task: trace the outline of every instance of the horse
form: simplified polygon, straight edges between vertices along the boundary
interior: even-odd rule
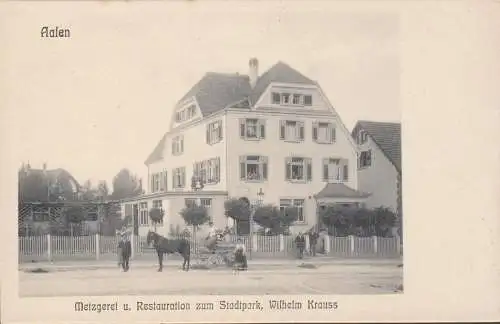
[[[132,250],[131,246],[131,242],[127,240],[120,240],[118,247],[118,250],[120,258],[120,262],[119,262],[122,267],[123,271],[127,272],[129,269],[129,262],[131,255]]]
[[[182,269],[189,272],[190,264],[190,242],[186,238],[176,239],[169,239],[162,236],[153,231],[149,231],[147,235],[147,244],[150,245],[153,241],[153,246],[156,251],[158,256],[159,266],[158,272],[161,272],[163,268],[163,254],[170,254],[179,253],[183,258],[183,262]]]

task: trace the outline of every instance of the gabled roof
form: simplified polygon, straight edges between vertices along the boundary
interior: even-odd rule
[[[183,96],[179,102],[181,102],[191,97],[195,97],[198,103],[203,116],[206,116],[223,109],[231,104],[242,100],[249,96],[251,92],[249,77],[245,75],[208,72],[203,76],[201,80],[190,89],[187,94]]]
[[[327,183],[323,189],[315,195],[315,199],[328,198],[365,198],[370,196],[371,194],[358,191],[351,188],[342,183]]]
[[[353,131],[353,136],[357,133],[358,129],[363,129],[373,140],[386,156],[390,162],[394,165],[397,170],[401,173],[401,123],[387,122],[363,121],[358,121]]]
[[[306,77],[296,70],[292,68],[287,64],[283,62],[279,61],[259,77],[255,86],[251,94],[250,99],[251,104],[255,104],[260,97],[267,88],[272,82],[286,83],[297,84],[305,84],[314,85],[317,83]]]
[[[233,108],[250,109],[256,102],[267,88],[272,82],[316,85],[316,82],[313,81],[283,62],[279,61],[260,76],[254,88],[251,88],[249,76],[240,74],[228,74],[212,72],[207,73],[180,99],[178,103],[193,97],[197,100],[201,112],[204,117],[229,107]],[[162,153],[166,138],[166,133],[145,161],[146,165],[162,159]]]

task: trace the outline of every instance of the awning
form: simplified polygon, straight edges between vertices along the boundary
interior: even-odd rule
[[[371,194],[355,190],[349,187],[342,183],[328,183],[323,189],[314,196],[316,199],[333,198],[368,198]]]

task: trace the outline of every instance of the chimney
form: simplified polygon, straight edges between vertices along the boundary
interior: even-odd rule
[[[252,89],[254,88],[257,82],[258,78],[258,62],[257,58],[251,58],[249,61],[249,74],[250,84]]]

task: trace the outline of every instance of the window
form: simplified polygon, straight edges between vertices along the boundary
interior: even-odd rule
[[[296,141],[296,142],[305,140],[304,139],[304,122],[287,120],[284,120],[280,121],[280,139],[287,141]]]
[[[151,176],[150,191],[151,193],[168,191],[167,190],[167,171],[161,171],[163,172],[152,173]]]
[[[312,96],[310,95],[305,95],[304,98],[304,106],[312,106]]]
[[[196,107],[194,104],[190,106],[175,113],[175,120],[178,124],[179,123],[186,121],[190,119],[196,115]]]
[[[360,153],[359,160],[359,168],[363,168],[370,167],[371,165],[372,154],[371,150],[366,150],[368,151],[363,151]]]
[[[273,92],[272,95],[272,103],[275,104],[280,104],[281,102],[281,97],[280,93]]]
[[[312,106],[312,95],[306,95],[294,93],[287,93],[271,92],[271,100],[272,104],[278,105],[301,106]]]
[[[366,131],[362,130],[360,130],[357,135],[357,144],[360,145],[366,143],[367,139],[367,135]]]
[[[240,138],[248,140],[257,140],[265,138],[265,120],[259,119],[252,119],[240,119]]]
[[[285,163],[286,175],[286,180],[291,181],[312,181],[312,159],[308,158],[298,157],[290,157],[286,159]]]
[[[305,222],[304,211],[304,206],[305,200],[303,199],[280,199],[280,211],[281,213],[285,213],[292,208],[296,210],[293,211],[297,213],[297,221],[295,222],[299,222],[301,223]]]
[[[292,104],[295,105],[299,105],[301,104],[301,100],[302,96],[298,94],[294,94],[293,97]]]
[[[124,217],[130,216],[131,218],[133,215],[133,205],[131,204],[125,204],[125,213]]]
[[[183,188],[185,187],[185,167],[181,167],[173,170],[173,187],[174,189]]]
[[[88,221],[97,221],[98,219],[98,207],[96,206],[91,206],[87,208],[85,220]]]
[[[180,155],[183,153],[184,149],[184,139],[183,135],[178,135],[180,136],[177,136],[172,139],[172,155]]]
[[[334,181],[339,182],[348,181],[349,177],[348,160],[346,159],[332,158],[324,158],[323,161],[323,181]]]
[[[335,142],[336,138],[336,134],[334,125],[331,123],[321,122],[317,122],[313,124],[313,140],[318,143],[330,144]]]
[[[194,176],[199,177],[204,184],[214,184],[219,183],[220,179],[220,158],[214,158],[202,161],[194,163],[193,168]]]
[[[163,207],[162,200],[153,200],[152,203],[152,208],[155,208],[163,210]],[[162,221],[157,225],[163,225],[163,218]],[[165,218],[165,215],[164,216]]]
[[[34,207],[33,210],[33,221],[36,222],[48,222],[50,219],[49,212],[48,208],[38,207]]]
[[[212,199],[210,198],[201,198],[200,200],[201,206],[202,206],[208,209],[212,207]]]
[[[222,129],[222,121],[220,120],[211,123],[207,125],[206,138],[206,143],[209,144],[215,144],[221,141],[223,136]]]
[[[139,226],[148,226],[149,222],[149,216],[148,203],[146,202],[141,202],[139,206]]]
[[[268,158],[263,156],[258,156],[240,156],[240,179],[248,181],[263,181],[267,180],[268,166]]]

